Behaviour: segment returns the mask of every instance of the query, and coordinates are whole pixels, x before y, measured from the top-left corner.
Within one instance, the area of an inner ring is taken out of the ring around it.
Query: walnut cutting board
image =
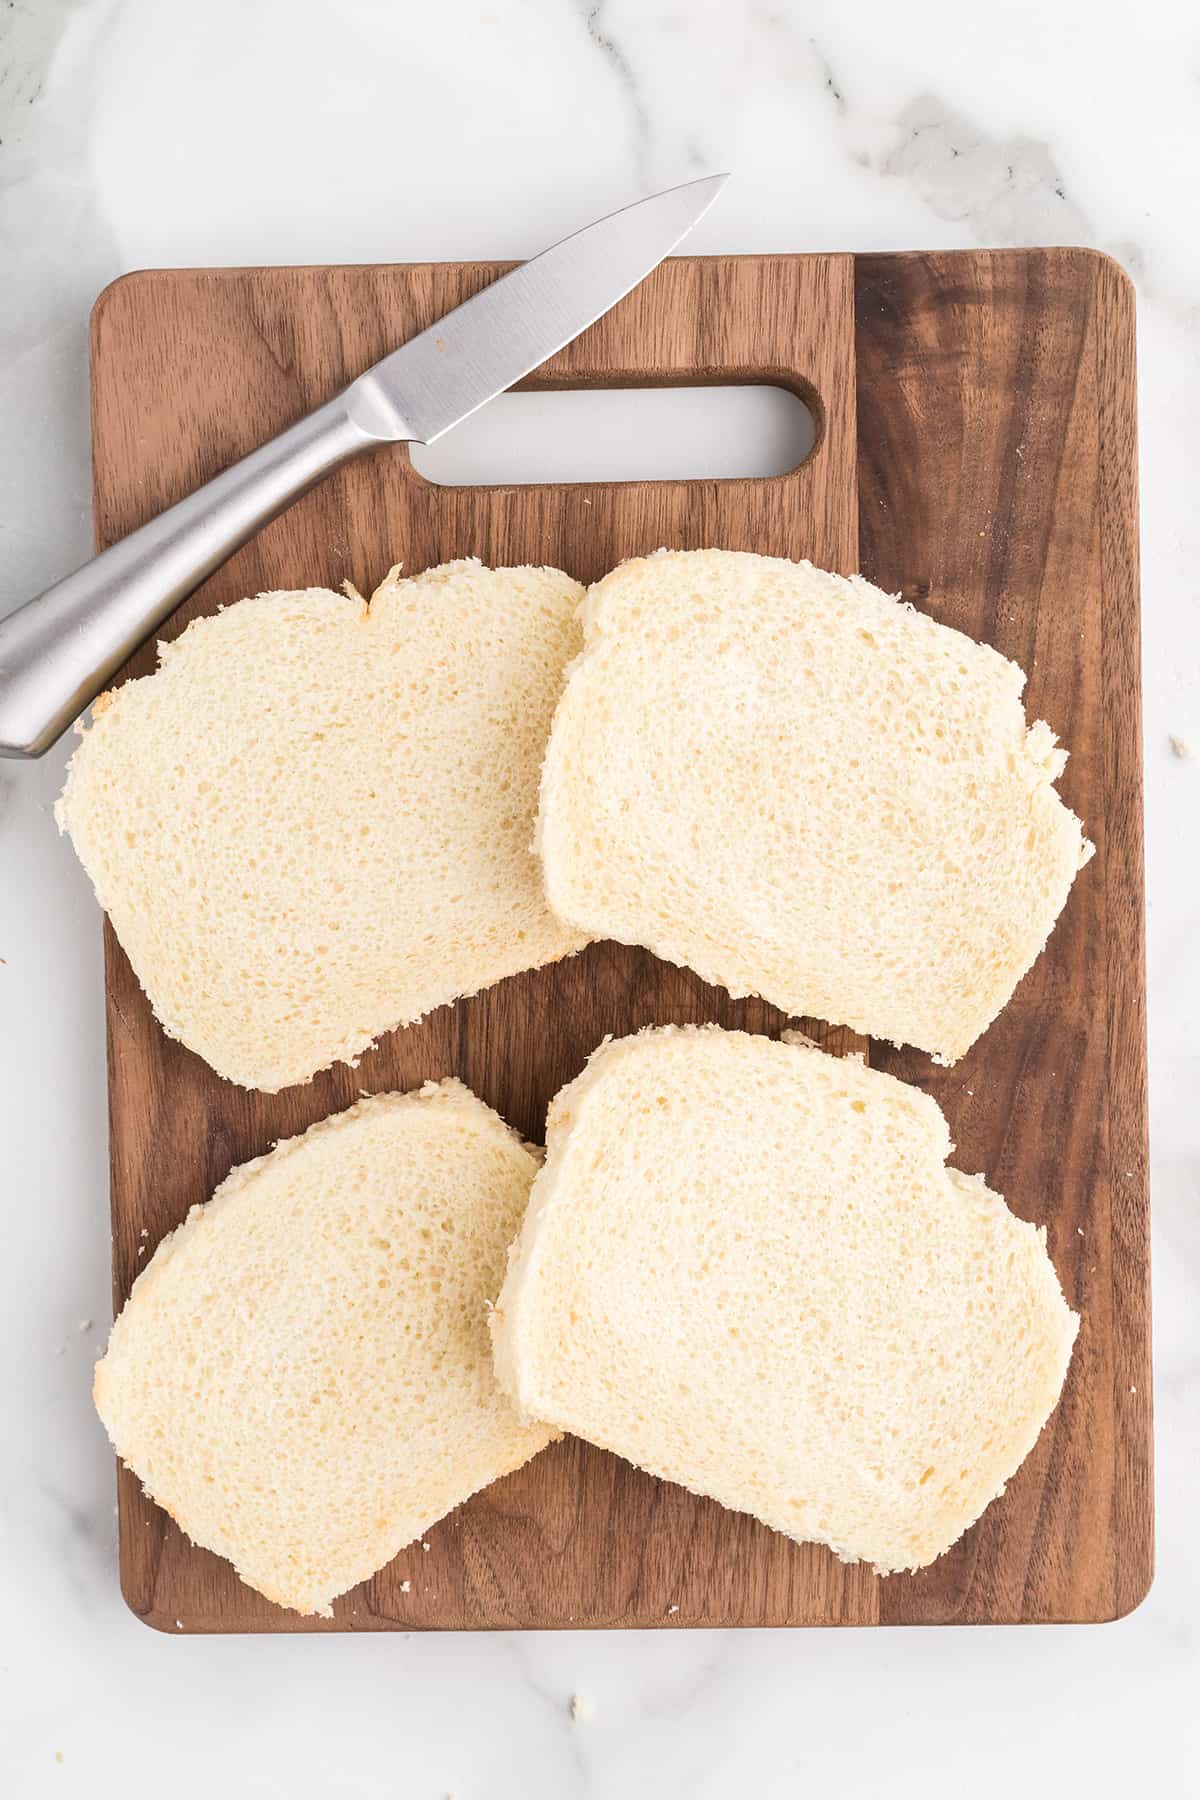
[[[198,1549],[120,1472],[121,1584],[135,1614],[166,1630],[225,1631],[1103,1620],[1128,1612],[1146,1592],[1153,1571],[1133,299],[1116,265],[1086,251],[674,259],[542,371],[534,386],[773,380],[798,388],[819,416],[818,444],[802,468],[778,479],[455,489],[426,485],[398,446],[328,481],[245,547],[168,625],[172,637],[196,614],[263,589],[352,581],[366,593],[398,558],[412,571],[454,557],[558,564],[586,581],[632,553],[712,545],[799,557],[867,576],[1015,658],[1029,673],[1029,717],[1045,717],[1073,752],[1061,788],[1098,845],[1043,956],[997,1023],[954,1070],[871,1044],[870,1059],[933,1093],[949,1117],[959,1168],[984,1172],[1020,1215],[1046,1224],[1051,1255],[1083,1325],[1062,1404],[1008,1491],[949,1555],[918,1576],[880,1579],[567,1440],[470,1502],[336,1606],[333,1621],[302,1620],[256,1596],[216,1557]],[[547,1100],[603,1036],[658,1022],[708,1019],[776,1033],[784,1020],[764,1003],[738,1002],[644,953],[599,943],[574,960],[509,982],[384,1039],[360,1064],[272,1097],[230,1087],[160,1032],[118,945],[106,937],[115,1302],[120,1305],[151,1247],[235,1165],[359,1096],[456,1073],[530,1138],[540,1139]],[[92,318],[96,542],[105,546],[331,394],[362,368],[494,276],[494,265],[139,273],[105,291]],[[128,672],[150,671],[151,649]]]

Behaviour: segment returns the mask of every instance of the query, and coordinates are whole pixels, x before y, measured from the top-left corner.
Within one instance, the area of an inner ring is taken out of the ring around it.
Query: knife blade
[[[548,359],[625,296],[674,248],[708,210],[728,179],[721,174],[693,181],[632,204],[575,233],[498,279],[388,356],[351,384],[347,399],[359,422],[389,440],[431,443]]]
[[[494,282],[364,373],[333,399],[0,621],[0,757],[37,757],[45,752],[170,613],[253,534],[334,469],[385,441],[433,441],[555,353],[625,295],[668,254],[711,205],[727,178],[719,174],[685,184],[627,207],[569,237]]]

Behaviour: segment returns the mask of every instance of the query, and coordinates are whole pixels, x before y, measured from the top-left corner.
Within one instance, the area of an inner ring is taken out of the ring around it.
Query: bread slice
[[[739,995],[759,994],[793,1016],[811,1015],[957,1060],[992,1020],[1041,949],[1092,846],[1053,788],[1067,758],[1045,723],[1025,726],[1022,671],[1003,657],[869,585],[784,560],[714,550],[658,554],[624,563],[587,594],[584,647],[557,710],[542,780],[538,839],[551,907],[577,931],[641,944]]]
[[[985,1184],[944,1166],[952,1144],[935,1101],[889,1076],[806,1045],[709,1028],[666,1028],[603,1045],[549,1109],[547,1152],[492,1320],[497,1376],[527,1417],[544,1420],[802,1541],[813,1540],[884,1572],[921,1568],[943,1553],[982,1512],[1029,1453],[1060,1394],[1079,1321],[1064,1301],[1041,1231],[1015,1217]]]
[[[173,643],[161,645],[159,670],[108,695],[73,758],[58,811],[162,1026],[234,1082],[270,1091],[304,1080],[336,1060],[351,1061],[380,1034],[455,998],[577,950],[585,939],[549,914],[531,844],[541,760],[565,665],[578,648],[580,585],[553,568],[489,569],[464,560],[403,580],[395,569],[370,601],[319,589],[262,595],[195,622]]]
[[[544,1425],[522,1423],[493,1378],[486,1314],[500,1284],[506,1247],[520,1221],[539,1159],[490,1109],[454,1080],[406,1094],[371,1098],[232,1172],[213,1197],[161,1243],[134,1287],[95,1373],[95,1404],[119,1455],[194,1542],[229,1558],[244,1581],[284,1608],[328,1615],[333,1598],[369,1575],[475,1491],[524,1463],[556,1434]]]

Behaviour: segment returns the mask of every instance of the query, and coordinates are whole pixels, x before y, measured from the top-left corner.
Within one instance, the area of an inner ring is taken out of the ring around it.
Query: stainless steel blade
[[[247,539],[328,473],[389,440],[433,440],[535,368],[614,304],[662,259],[706,211],[727,178],[718,175],[656,195],[590,226],[499,280],[369,370],[340,394],[0,621],[0,757],[40,756],[170,612]]]
[[[351,385],[345,397],[348,411],[361,428],[382,439],[431,442],[543,363],[627,294],[671,251],[706,212],[728,178],[723,173],[672,188],[620,210],[570,236],[493,283],[375,365]]]

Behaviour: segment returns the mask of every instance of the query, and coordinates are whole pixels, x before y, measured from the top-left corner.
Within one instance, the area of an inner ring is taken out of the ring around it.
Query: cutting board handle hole
[[[723,480],[782,477],[794,473],[811,455],[821,436],[821,407],[816,395],[774,382],[524,388],[499,397],[434,444],[409,446],[410,463],[419,477],[435,485],[459,487],[638,481]]]

